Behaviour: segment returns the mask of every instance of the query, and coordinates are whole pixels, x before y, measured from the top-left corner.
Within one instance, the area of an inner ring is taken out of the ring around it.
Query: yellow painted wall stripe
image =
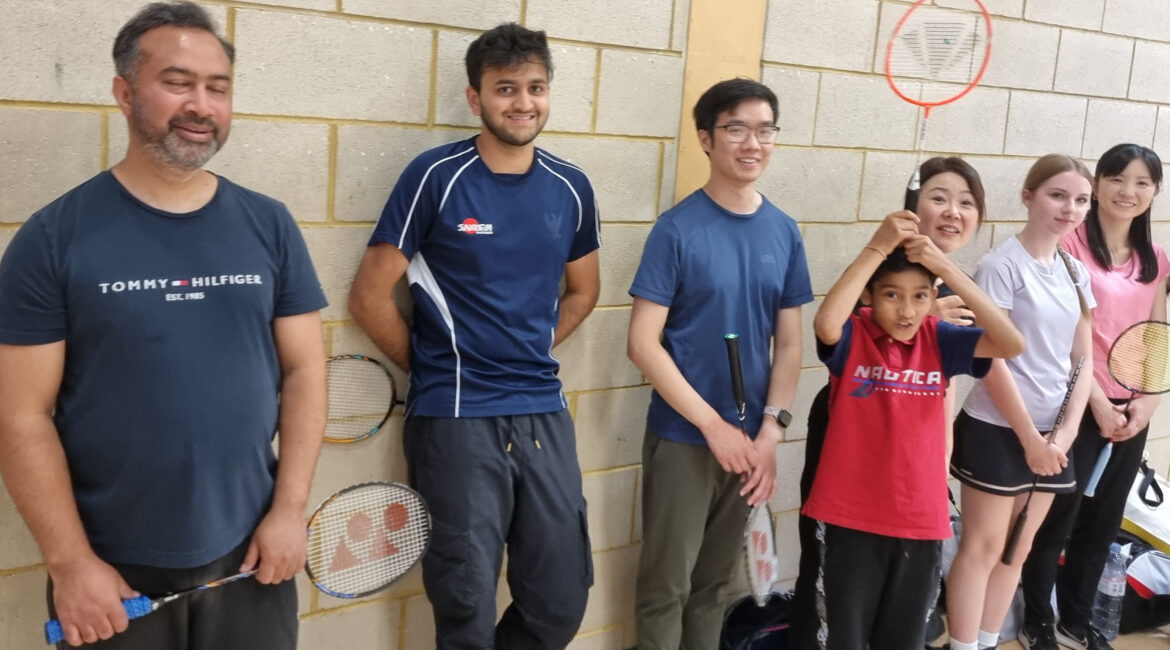
[[[767,0],[692,0],[689,13],[678,150],[675,191],[675,202],[706,183],[708,175],[707,158],[700,146],[691,114],[696,101],[706,89],[718,81],[736,77],[759,79],[763,45]]]

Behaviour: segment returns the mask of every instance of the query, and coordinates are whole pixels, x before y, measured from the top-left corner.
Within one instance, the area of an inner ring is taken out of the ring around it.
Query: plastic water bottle
[[[1091,624],[1097,630],[1107,639],[1111,641],[1117,638],[1126,583],[1125,556],[1122,552],[1120,544],[1114,542],[1110,548],[1109,557],[1099,583],[1093,606]]]

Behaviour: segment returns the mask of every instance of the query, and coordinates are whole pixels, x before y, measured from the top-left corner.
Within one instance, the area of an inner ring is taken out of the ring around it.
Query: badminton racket
[[[922,118],[915,136],[915,158],[914,169],[906,189],[905,205],[910,209],[917,205],[917,195],[921,186],[919,170],[929,117],[933,108],[957,101],[977,86],[986,71],[991,53],[992,31],[989,13],[981,0],[965,0],[949,3],[946,8],[924,4],[927,0],[916,0],[898,22],[886,46],[885,75],[892,90],[901,99],[923,109]]]
[[[1039,475],[1035,474],[1023,507],[1016,517],[1001,558],[1003,564],[1010,565],[1014,558],[1014,554],[1019,542],[1022,531],[1027,519],[1030,502],[1038,484]],[[1046,438],[1050,444],[1056,431],[1063,423],[1067,407],[1084,363],[1083,355],[1078,361],[1069,380],[1066,392],[1053,425]]]
[[[761,607],[766,605],[771,595],[772,587],[778,576],[778,560],[775,542],[772,513],[765,501],[750,509],[745,525],[744,538],[745,554],[749,585],[756,604]],[[729,333],[724,338],[727,349],[733,395],[741,430],[747,436],[745,423],[746,407],[741,363],[737,334]]]
[[[1138,394],[1161,394],[1170,391],[1170,323],[1148,320],[1134,324],[1121,333],[1111,346],[1108,356],[1107,367],[1112,378],[1125,388],[1131,391],[1131,400]],[[1106,468],[1111,457],[1114,442],[1110,441],[1101,451],[1084,491],[1084,496],[1093,497],[1098,483]],[[1125,413],[1128,419],[1128,403]]]
[[[395,405],[404,403],[398,400],[397,386],[393,377],[383,365],[374,359],[363,355],[348,354],[330,357],[327,364],[328,410],[324,440],[341,443],[351,443],[370,437],[380,430],[388,419]]]
[[[424,555],[429,545],[431,526],[430,516],[422,497],[406,486],[397,483],[373,482],[347,487],[330,497],[318,507],[308,522],[306,574],[320,591],[339,598],[358,598],[384,589],[405,575]],[[197,592],[222,586],[255,575],[256,569],[153,599],[147,596],[123,600],[124,609],[131,620],[143,617],[176,600]],[[46,641],[52,645],[65,639],[60,621],[54,620],[45,624]]]

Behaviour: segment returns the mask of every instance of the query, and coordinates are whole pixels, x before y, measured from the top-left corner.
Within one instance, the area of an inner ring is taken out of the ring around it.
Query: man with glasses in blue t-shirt
[[[653,386],[643,446],[643,543],[638,572],[635,611],[639,650],[706,650],[717,647],[731,579],[742,555],[742,533],[749,506],[770,500],[776,486],[776,449],[790,421],[801,358],[801,306],[813,299],[803,245],[797,224],[754,188],[770,159],[776,132],[777,97],[768,87],[746,78],[717,82],[701,96],[693,110],[699,141],[709,158],[710,174],[706,184],[660,216],[649,236],[630,293],[634,297],[628,344],[630,357]],[[733,332],[739,335],[746,406],[746,435],[740,430],[723,336]]]
[[[412,482],[427,501],[434,523],[432,544],[423,562],[423,581],[434,611],[437,648],[563,648],[571,641],[583,617],[592,570],[585,509],[573,430],[552,352],[587,316],[599,297],[598,216],[593,191],[583,171],[533,145],[548,116],[552,63],[544,33],[505,23],[481,35],[467,49],[467,101],[483,125],[476,136],[422,153],[402,173],[388,200],[353,283],[349,305],[356,320],[395,364],[411,372],[403,439]],[[505,544],[508,548],[507,578],[513,601],[496,625],[496,586]],[[394,286],[405,273],[414,303],[412,324],[408,325],[391,298]]]
[[[129,121],[126,158],[49,204],[26,221],[0,260],[0,465],[8,490],[41,549],[50,580],[49,613],[60,621],[67,645],[96,643],[108,650],[294,650],[297,643],[297,593],[292,578],[306,559],[305,508],[325,421],[325,363],[319,311],[326,303],[300,232],[284,205],[202,169],[227,140],[231,119],[233,47],[217,35],[205,9],[188,2],[150,4],[124,25],[114,44],[114,97]],[[256,575],[169,605],[130,624],[120,599],[168,594],[253,568]],[[279,463],[271,443],[279,428]]]

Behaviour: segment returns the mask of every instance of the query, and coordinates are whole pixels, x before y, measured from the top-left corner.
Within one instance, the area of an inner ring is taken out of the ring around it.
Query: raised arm
[[[599,297],[600,286],[598,250],[593,251],[567,264],[564,271],[565,288],[559,302],[559,311],[554,340],[554,347],[564,341],[580,324],[593,309]]]
[[[351,287],[348,302],[348,309],[357,322],[382,352],[404,371],[409,371],[410,343],[409,327],[393,299],[394,288],[406,271],[409,263],[405,255],[396,247],[390,244],[383,243],[367,247]]]
[[[82,525],[73,493],[66,458],[52,416],[64,369],[65,343],[23,346],[0,345],[0,469],[9,493],[39,546],[54,587],[54,605],[67,642],[74,646],[107,638],[126,629],[128,620],[120,600],[137,596],[114,568],[97,557],[90,545]]]
[[[917,233],[918,216],[908,211],[900,211],[888,215],[879,226],[870,240],[862,249],[827,294],[814,319],[814,332],[821,342],[832,345],[840,340],[844,326],[862,293],[869,279],[888,255],[908,237]]]
[[[975,356],[986,358],[1013,358],[1022,352],[1025,344],[1023,336],[1012,323],[1007,312],[1000,308],[927,237],[923,235],[917,235],[908,239],[904,244],[908,259],[913,262],[921,263],[941,278],[963,301],[974,315],[978,324],[984,331],[976,345]]]
[[[323,439],[326,415],[325,353],[320,313],[315,311],[305,314],[276,318],[273,324],[273,334],[282,376],[278,426],[279,455],[273,500],[268,512],[257,527],[240,570],[245,571],[258,568],[256,579],[265,585],[291,579],[305,562],[306,542],[304,516],[313,475]]]

